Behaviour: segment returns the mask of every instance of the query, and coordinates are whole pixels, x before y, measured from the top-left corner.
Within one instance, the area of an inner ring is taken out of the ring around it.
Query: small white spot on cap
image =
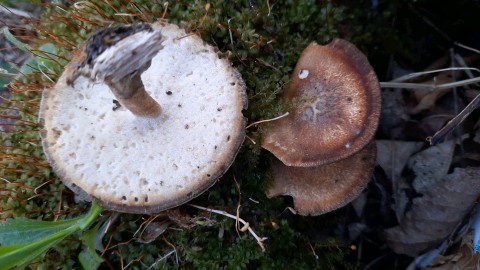
[[[349,147],[350,149],[351,143],[349,142],[344,145],[344,147],[348,149]]]
[[[310,72],[306,69],[302,69],[301,71],[300,69],[299,75],[298,75],[300,79],[304,79],[308,77],[309,73]]]

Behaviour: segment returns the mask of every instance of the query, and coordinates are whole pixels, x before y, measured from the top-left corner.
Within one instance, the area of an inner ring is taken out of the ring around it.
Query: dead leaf
[[[405,103],[403,93],[401,89],[386,89],[382,91],[382,101],[381,116],[379,126],[380,131],[383,133],[388,134],[394,138],[398,138],[401,133],[402,125],[403,125],[410,120],[410,116],[408,112],[407,107]]]
[[[433,270],[474,270],[479,269],[480,265],[480,254],[475,254],[473,250],[472,237],[473,239],[473,232],[471,232],[464,236],[460,245],[457,250],[453,253],[448,255],[443,255],[439,256],[427,267],[424,269]]]
[[[413,198],[411,210],[406,213],[404,219],[398,226],[385,230],[384,233],[388,246],[397,253],[412,256],[416,256],[434,247],[449,235],[461,222],[465,215],[469,213],[473,205],[480,193],[480,168],[476,167],[470,167],[466,168],[456,168],[453,173],[446,175],[441,181],[433,182],[421,188],[425,191],[422,197]],[[430,173],[430,175],[435,175],[435,173]]]
[[[432,91],[416,89],[413,92],[417,99],[418,103],[414,108],[410,110],[410,114],[417,114],[425,110],[430,109],[435,105],[436,101],[452,90],[450,89],[445,89]],[[440,85],[453,82],[461,79],[465,72],[457,71],[444,71],[430,76],[426,76],[422,78],[417,78],[416,83],[424,84],[429,85]],[[448,57],[443,57],[433,63],[423,71],[427,71],[449,67],[450,65]],[[465,59],[465,63],[469,63],[470,64],[475,61],[477,57],[470,57]]]
[[[435,104],[437,100],[445,95],[451,91],[451,89],[442,89],[440,90],[436,90],[432,92],[430,92],[424,96],[423,96],[419,102],[410,112],[412,114],[417,114],[425,110],[432,108]],[[451,79],[447,80],[437,81],[430,81],[424,83],[426,84],[441,84],[450,83]]]
[[[384,140],[377,140],[377,162],[382,168],[395,186],[395,180],[400,178],[401,173],[403,170],[408,160],[412,154],[420,150],[425,143],[423,142],[408,142],[404,141]]]
[[[416,192],[422,193],[430,189],[431,186],[442,179],[447,173],[450,167],[455,146],[455,143],[452,139],[451,141],[447,141],[432,147],[430,147],[423,151],[418,153],[411,158],[408,163],[408,167],[414,172],[415,176],[413,186]]]
[[[150,243],[157,239],[158,237],[164,233],[171,224],[172,223],[168,220],[161,220],[163,221],[156,222],[152,222],[147,225],[145,229],[137,239],[137,242],[146,243]]]

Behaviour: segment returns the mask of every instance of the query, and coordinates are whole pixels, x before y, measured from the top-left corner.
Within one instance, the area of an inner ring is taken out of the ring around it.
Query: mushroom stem
[[[150,96],[146,91],[143,83],[140,77],[141,73],[137,72],[131,76],[127,76],[117,81],[105,80],[106,83],[119,102],[123,106],[137,116],[144,117],[154,118],[159,116],[161,112],[161,108],[157,101]]]
[[[151,61],[156,54],[163,48],[163,38],[161,33],[150,26],[145,24],[138,25],[124,26],[105,28],[100,30],[90,37],[84,49],[85,55],[83,62],[77,65],[75,70],[72,75],[67,81],[71,84],[78,76],[83,75],[94,81],[101,81],[107,84],[114,95],[120,104],[137,116],[153,118],[160,116],[161,106],[146,92],[145,87],[141,79],[141,74],[150,67]]]

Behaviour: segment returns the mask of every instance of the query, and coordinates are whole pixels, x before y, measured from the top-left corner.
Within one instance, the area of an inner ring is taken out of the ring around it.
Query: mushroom
[[[307,167],[325,164],[345,158],[362,149],[373,137],[377,129],[380,112],[381,101],[379,84],[376,76],[366,57],[353,45],[344,40],[336,39],[323,47],[313,42],[304,50],[293,72],[290,84],[283,94],[283,98],[287,100],[299,99],[300,105],[294,108],[289,115],[276,121],[264,135],[263,147],[271,152],[285,164],[289,166]]]
[[[42,143],[46,156],[52,167],[65,184],[81,198],[89,201],[95,199],[107,209],[131,213],[153,213],[180,205],[204,192],[227,170],[233,161],[245,137],[245,119],[241,112],[247,105],[245,86],[240,75],[227,60],[219,58],[214,48],[205,44],[197,35],[190,35],[176,25],[158,21],[159,23],[114,27],[101,30],[92,36],[81,50],[77,52],[54,88],[45,90],[42,97],[39,119],[43,126],[41,133]]]
[[[380,87],[376,76],[366,57],[353,45],[345,40],[336,39],[323,47],[313,42],[303,52],[295,68],[289,85],[282,98],[295,104],[289,115],[272,123],[265,132],[262,147],[274,154],[281,162],[275,161],[273,165],[274,181],[267,191],[267,196],[289,195],[294,198],[295,208],[300,215],[317,215],[334,210],[350,202],[364,189],[370,178],[375,166],[376,146],[372,141],[378,125],[381,104]]]
[[[376,146],[375,142],[371,142],[357,153],[341,160],[327,164],[311,167],[297,167],[287,166],[277,159],[272,162],[274,180],[272,184],[268,187],[267,194],[269,198],[279,195],[288,195],[294,197],[294,206],[297,213],[301,215],[320,215],[337,209],[346,205],[358,196],[368,183],[372,175],[373,169],[375,166],[376,150]]]

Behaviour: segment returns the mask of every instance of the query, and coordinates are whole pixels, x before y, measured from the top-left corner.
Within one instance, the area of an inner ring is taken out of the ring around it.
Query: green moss
[[[336,28],[344,17],[344,9],[329,2],[307,1],[269,1],[258,3],[254,1],[170,1],[166,11],[165,5],[156,1],[119,1],[83,1],[81,5],[60,6],[48,5],[46,12],[38,25],[39,35],[36,46],[50,42],[56,44],[58,57],[68,59],[72,50],[96,28],[116,23],[152,22],[165,15],[165,19],[180,24],[199,35],[208,43],[218,48],[222,56],[228,58],[241,73],[247,86],[249,106],[244,113],[250,122],[275,117],[287,111],[289,104],[283,104],[277,97],[287,83],[301,51],[311,42],[325,43],[338,35]],[[209,226],[198,225],[191,229],[183,229],[175,225],[154,242],[144,245],[133,240],[134,233],[146,218],[135,215],[122,215],[120,220],[104,239],[104,243],[111,239],[104,256],[115,269],[128,264],[136,269],[156,268],[229,269],[344,268],[348,263],[344,262],[344,252],[349,252],[332,240],[316,240],[311,233],[327,223],[327,219],[291,216],[284,211],[290,199],[281,198],[267,199],[263,193],[269,177],[269,155],[259,147],[262,126],[247,129],[247,136],[257,143],[246,140],[232,169],[211,189],[193,201],[193,203],[235,213],[237,204],[241,203],[240,216],[248,221],[257,234],[269,238],[265,242],[267,252],[263,253],[254,238],[248,233],[237,234],[233,221],[213,214],[209,217]],[[1,143],[12,145],[4,148],[3,155],[10,157],[23,157],[1,160],[0,174],[11,183],[2,182],[1,199],[2,219],[14,216],[24,216],[47,219],[64,218],[84,209],[84,205],[75,203],[72,194],[67,191],[46,164],[41,148],[38,132],[39,126],[36,122],[40,90],[52,85],[41,73],[36,72],[22,80],[10,104],[18,106],[20,113],[19,120],[34,124],[23,127],[18,121],[13,132],[2,134]],[[59,245],[36,264],[40,269],[53,267],[78,268],[77,256],[81,249],[79,240]],[[184,206],[194,216],[204,212]],[[161,260],[159,259],[172,251],[172,244],[177,252]],[[59,74],[52,74],[51,79],[55,80]],[[234,180],[239,183],[240,194]]]

